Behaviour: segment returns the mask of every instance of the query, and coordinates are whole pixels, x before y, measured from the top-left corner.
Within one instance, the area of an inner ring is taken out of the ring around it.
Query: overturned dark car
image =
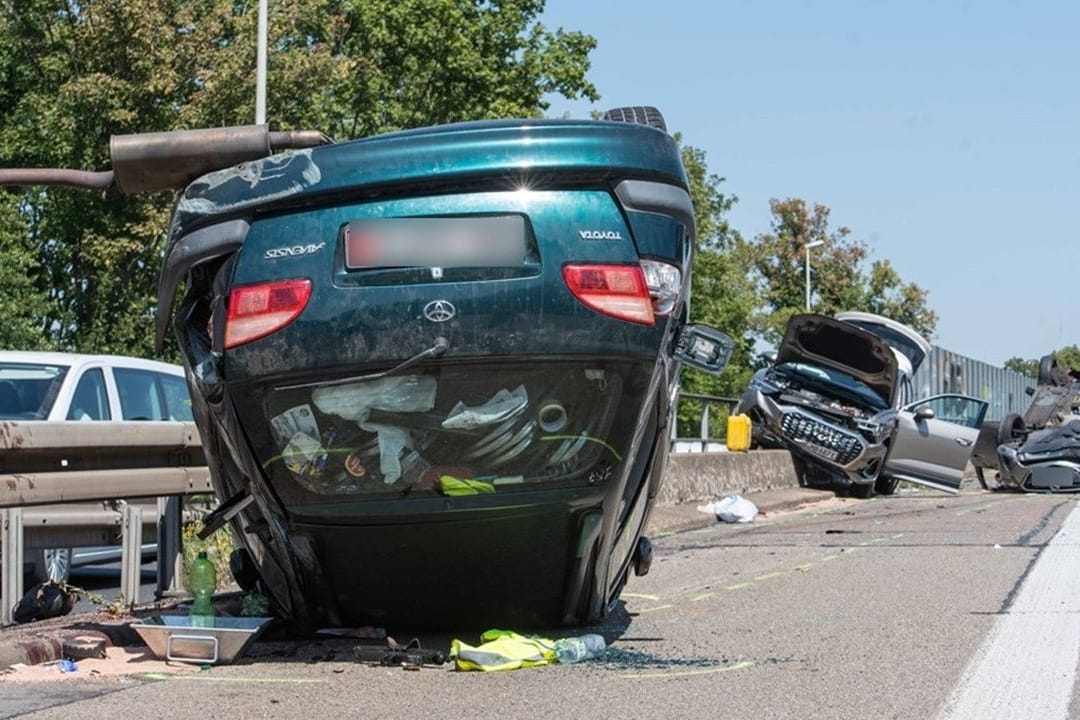
[[[1041,358],[1037,388],[1029,389],[1032,399],[1025,413],[1009,415],[998,425],[985,424],[978,443],[975,462],[984,486],[988,484],[983,474],[985,469],[994,468],[1000,488],[1027,492],[1062,493],[1080,492],[1080,373],[1059,367],[1056,357],[1052,354]]]
[[[802,484],[843,484],[856,497],[894,493],[901,479],[950,492],[957,492],[988,405],[984,401],[952,393],[911,401],[911,377],[931,348],[928,342],[911,329],[890,319],[866,313],[850,312],[833,317],[811,314],[793,316],[771,364],[756,374],[733,412],[749,415],[757,442],[789,449]]]
[[[654,108],[626,108],[598,121],[515,120],[456,124],[333,144],[313,136],[267,133],[265,126],[123,138],[113,146],[114,178],[56,176],[65,184],[98,182],[111,193],[179,188],[158,291],[157,342],[175,330],[191,389],[195,417],[220,503],[207,530],[231,523],[242,543],[231,564],[243,588],[259,587],[274,600],[279,613],[301,624],[372,625],[421,628],[572,625],[596,622],[613,607],[630,574],[648,572],[652,547],[643,533],[663,478],[681,364],[719,373],[731,352],[731,340],[715,329],[687,324],[695,216],[678,145]],[[25,183],[43,178],[14,172],[0,181]]]

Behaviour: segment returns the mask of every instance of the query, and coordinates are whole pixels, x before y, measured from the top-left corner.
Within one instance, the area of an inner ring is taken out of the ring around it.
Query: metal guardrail
[[[71,503],[157,497],[158,581],[159,596],[175,584],[180,553],[180,530],[183,496],[213,492],[199,436],[193,423],[163,422],[85,422],[53,423],[5,421],[0,425],[0,624],[10,623],[13,604],[23,595],[23,560],[27,530],[31,536],[30,547],[54,547],[79,529],[114,528],[119,520],[122,534],[122,592],[126,602],[134,602],[139,586],[144,509],[134,502],[120,502],[120,511],[103,508],[79,508]]]
[[[709,434],[710,426],[711,407],[715,405],[724,405],[729,411],[739,402],[738,398],[725,397],[702,394],[679,392],[678,402],[688,401],[700,404],[700,419],[699,434],[697,438],[677,437],[677,422],[672,425],[672,438],[673,446],[678,447],[692,446],[700,448],[696,451],[705,452],[709,450],[710,446],[724,443],[719,440],[711,439]]]

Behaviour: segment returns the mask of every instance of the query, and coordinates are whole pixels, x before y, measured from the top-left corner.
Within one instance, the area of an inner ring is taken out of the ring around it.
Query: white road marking
[[[1080,655],[1080,509],[1079,505],[1069,515],[1031,569],[1012,605],[995,623],[983,645],[969,664],[960,683],[941,713],[941,718],[992,720],[996,718],[1038,718],[1042,720],[1065,720],[1068,716]]]

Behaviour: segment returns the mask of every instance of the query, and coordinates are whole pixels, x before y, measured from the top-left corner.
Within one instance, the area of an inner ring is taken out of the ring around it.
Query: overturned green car
[[[280,613],[300,623],[410,627],[527,626],[594,623],[612,608],[631,572],[647,572],[652,550],[644,531],[663,477],[681,363],[718,373],[731,350],[729,337],[687,322],[695,221],[679,149],[653,108],[629,108],[597,121],[523,120],[464,123],[335,144],[313,134],[274,134],[262,127],[114,138],[112,173],[78,182],[119,193],[179,188],[158,291],[157,338],[174,329],[183,355],[197,423],[221,505],[208,527],[231,523],[242,543],[231,563],[239,583],[268,593]]]

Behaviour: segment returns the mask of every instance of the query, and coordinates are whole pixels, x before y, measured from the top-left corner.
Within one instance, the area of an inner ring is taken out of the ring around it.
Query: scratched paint
[[[204,175],[189,185],[177,203],[171,227],[176,230],[194,217],[226,213],[282,199],[301,192],[319,183],[323,174],[312,157],[312,151],[308,149],[279,154]]]

